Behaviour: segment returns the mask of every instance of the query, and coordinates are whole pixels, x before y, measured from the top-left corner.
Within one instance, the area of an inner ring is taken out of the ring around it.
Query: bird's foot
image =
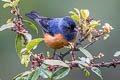
[[[56,57],[57,52],[55,48],[54,51],[52,58],[55,59]]]

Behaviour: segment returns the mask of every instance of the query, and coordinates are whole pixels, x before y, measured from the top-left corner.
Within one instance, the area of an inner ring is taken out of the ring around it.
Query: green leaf
[[[14,2],[13,0],[12,6],[15,7],[17,6],[20,0],[15,0]]]
[[[86,62],[86,58],[85,57],[81,57],[80,59],[80,57],[78,58],[82,61]]]
[[[87,26],[91,27],[100,26],[100,24],[90,24]]]
[[[20,34],[17,34],[15,44],[16,50],[19,57],[21,58],[21,54],[20,53],[23,48],[25,48],[25,43],[24,45],[25,42],[24,35]]]
[[[89,33],[88,36],[88,41],[91,42],[92,42],[93,35],[91,34],[93,33]]]
[[[28,67],[29,61],[30,63],[31,52],[26,50],[27,51],[23,51],[21,54],[21,64],[25,64],[25,67]]]
[[[84,19],[88,18],[87,17],[84,11],[85,10],[80,10],[81,14]]]
[[[27,41],[27,43],[31,41],[32,39],[32,35],[28,33],[22,33],[25,37],[25,38]]]
[[[9,3],[5,3],[3,6],[3,8],[7,8],[12,5]]]
[[[0,27],[0,31],[2,31],[9,28],[15,27],[15,24],[13,23],[7,23],[9,24],[5,24]]]
[[[45,60],[44,63],[49,65],[58,66],[58,65],[61,66],[65,67],[69,67],[69,65],[68,65],[62,61],[60,60]]]
[[[5,2],[10,2],[10,0],[1,0]]]
[[[42,38],[38,38],[31,40],[26,46],[27,50],[31,50],[32,49],[45,39]]]
[[[87,32],[85,31],[89,28],[87,26],[83,25],[82,24],[82,28],[83,32]]]
[[[86,58],[86,63],[90,64],[90,59],[88,58]]]
[[[31,73],[29,75],[28,80],[38,80],[38,79],[40,75],[40,68],[38,67],[37,66],[36,70],[35,70]]]
[[[90,76],[90,72],[86,69],[82,70],[85,72],[85,76],[88,77]]]
[[[72,18],[77,21],[80,21],[80,19],[78,15],[72,15]]]
[[[89,77],[90,76],[90,72],[88,71],[86,71],[85,74],[86,77]]]
[[[96,21],[97,20],[92,20],[88,26],[90,27],[94,27],[102,25],[98,22],[100,22],[100,20]]]
[[[120,51],[116,51],[118,52],[115,52],[114,57],[116,57],[120,56]]]
[[[103,80],[102,74],[99,68],[95,67],[92,67],[91,70],[97,75],[102,79],[100,80]]]
[[[51,52],[47,51],[47,57],[50,57],[50,53]]]
[[[80,10],[81,14],[83,18],[83,19],[87,19],[88,16],[89,18],[89,10],[86,9],[82,10],[84,9]]]
[[[73,15],[77,15],[75,12],[71,11],[69,11],[69,14]]]
[[[48,66],[44,64],[42,64],[40,68],[41,70],[40,76],[43,78],[51,78],[51,77],[53,73],[53,72],[48,70]]]
[[[22,73],[21,73],[14,77],[13,80],[25,80],[29,77],[28,76],[31,72],[32,71],[27,71]]]
[[[23,20],[24,23],[27,24],[36,31],[37,34],[38,32],[38,30],[36,26],[31,22],[27,20]]]
[[[74,12],[73,11],[69,11],[69,14],[73,15],[71,16],[74,20],[79,21],[80,21],[80,16],[79,18],[80,13],[78,9],[76,8],[73,9],[78,13],[78,15]]]
[[[90,64],[90,59],[89,58],[81,57],[82,58],[79,57],[80,60],[86,62],[88,64]]]
[[[80,13],[79,9],[75,8],[73,9],[77,12],[78,16]]]
[[[82,53],[86,56],[91,59],[93,59],[93,57],[90,52],[85,49],[81,47],[79,48]]]
[[[6,23],[13,23],[13,21],[11,17],[10,19],[8,19]]]
[[[63,78],[68,75],[69,71],[70,73],[70,68],[66,67],[62,67],[64,68],[60,68],[55,71],[52,76],[52,80],[62,79]]]

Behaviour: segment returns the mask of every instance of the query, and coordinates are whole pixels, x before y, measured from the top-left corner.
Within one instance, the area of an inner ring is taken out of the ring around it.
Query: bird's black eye
[[[71,29],[73,29],[77,26],[74,24],[73,24],[71,25]]]

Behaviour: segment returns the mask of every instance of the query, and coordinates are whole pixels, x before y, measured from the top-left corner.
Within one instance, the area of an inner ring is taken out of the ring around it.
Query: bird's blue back
[[[49,33],[50,32],[53,34],[61,33],[61,31],[59,27],[60,21],[62,21],[62,18],[55,18],[53,19],[49,21],[48,20],[48,25],[49,25],[47,29]]]

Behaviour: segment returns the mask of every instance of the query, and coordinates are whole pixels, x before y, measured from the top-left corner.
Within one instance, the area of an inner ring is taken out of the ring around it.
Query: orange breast
[[[69,43],[67,40],[65,40],[64,36],[60,34],[56,34],[53,36],[47,33],[45,33],[44,36],[44,40],[48,47],[55,49],[59,49],[64,47],[65,46],[69,45]],[[74,39],[69,42],[74,42],[72,41],[74,41],[76,37]]]

